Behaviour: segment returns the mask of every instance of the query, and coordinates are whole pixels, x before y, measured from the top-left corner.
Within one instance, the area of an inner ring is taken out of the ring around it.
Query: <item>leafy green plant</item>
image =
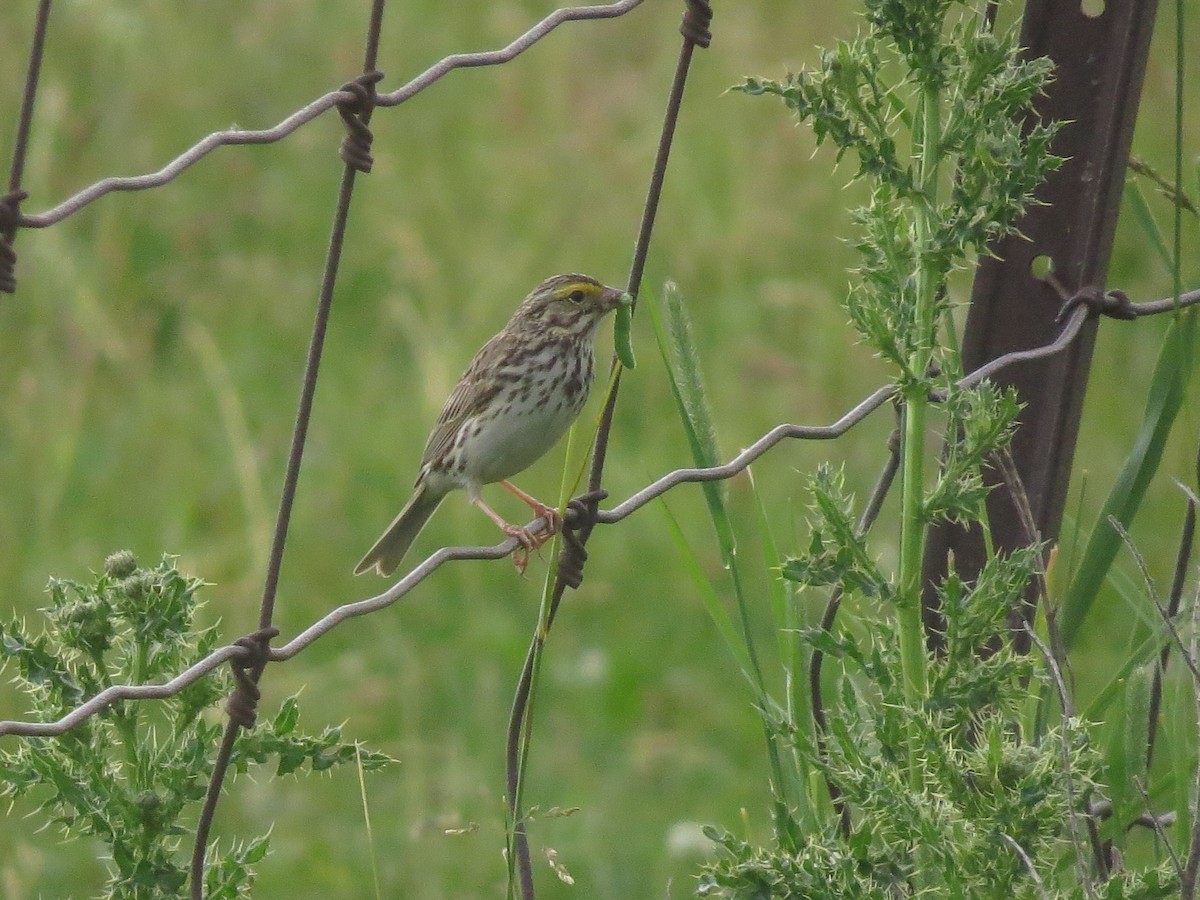
[[[865,343],[897,368],[897,388],[904,401],[901,483],[900,569],[897,598],[906,698],[913,704],[925,691],[919,594],[926,512],[923,486],[930,391],[951,388],[953,376],[961,371],[952,346],[938,341],[939,324],[948,319],[949,299],[944,285],[952,269],[993,239],[1010,231],[1044,176],[1061,162],[1047,150],[1057,125],[1038,122],[1023,133],[1020,122],[1050,78],[1051,64],[1045,59],[1020,61],[1014,39],[998,37],[965,14],[948,24],[953,3],[943,0],[910,3],[897,0],[868,0],[866,33],[823,54],[821,68],[791,76],[784,82],[748,78],[738,89],[751,95],[776,95],[812,126],[818,142],[832,141],[840,156],[852,150],[860,162],[855,177],[870,181],[870,203],[854,214],[862,232],[855,242],[861,261],[846,308]],[[990,415],[986,405],[976,405],[976,415]],[[982,431],[1004,429],[1002,420]]]
[[[25,799],[67,838],[93,838],[107,846],[109,878],[100,897],[143,900],[181,896],[187,877],[187,861],[179,855],[189,830],[183,822],[204,796],[222,726],[214,708],[229,691],[231,678],[221,669],[161,701],[116,703],[58,737],[24,738],[17,746],[0,748],[0,796]],[[42,721],[54,721],[90,697],[115,684],[146,684],[170,679],[211,652],[219,640],[217,626],[193,630],[202,580],[181,574],[167,556],[152,568],[140,567],[132,553],[125,551],[111,555],[93,582],[51,579],[45,627],[36,633],[21,621],[0,625],[2,660],[15,668],[14,680],[30,701],[30,714]],[[364,770],[378,769],[391,760],[343,740],[336,726],[313,736],[299,730],[297,698],[289,697],[274,718],[240,735],[231,764],[238,773],[273,760],[277,776],[309,769],[315,772],[357,760]],[[255,866],[269,851],[267,834],[222,849],[210,845],[205,888],[206,896],[220,898],[248,897]]]

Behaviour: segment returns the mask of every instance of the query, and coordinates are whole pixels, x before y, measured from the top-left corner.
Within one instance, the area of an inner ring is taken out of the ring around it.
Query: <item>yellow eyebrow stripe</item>
[[[556,297],[559,299],[567,298],[570,294],[577,290],[583,291],[586,296],[592,296],[599,292],[600,288],[589,282],[581,281],[567,282],[559,288],[556,293]]]

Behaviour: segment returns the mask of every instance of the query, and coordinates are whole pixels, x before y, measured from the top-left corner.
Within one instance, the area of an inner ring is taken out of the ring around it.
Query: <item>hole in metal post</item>
[[[1045,255],[1038,255],[1031,261],[1030,270],[1032,275],[1037,279],[1044,280],[1049,276],[1054,273],[1055,269],[1054,263],[1052,257]]]
[[[1106,8],[1106,4],[1105,0],[1081,0],[1080,8],[1082,13],[1089,18],[1097,18],[1103,15]]]

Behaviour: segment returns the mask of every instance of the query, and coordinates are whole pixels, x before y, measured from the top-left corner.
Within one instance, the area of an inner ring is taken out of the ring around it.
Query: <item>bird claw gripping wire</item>
[[[1132,320],[1138,317],[1135,305],[1123,291],[1118,290],[1102,291],[1092,285],[1080,289],[1070,296],[1064,299],[1064,304],[1056,318],[1056,324],[1060,324],[1066,320],[1077,306],[1087,306],[1094,315],[1102,315],[1121,320]]]
[[[341,91],[352,94],[353,99],[339,102],[338,111],[348,132],[341,145],[339,156],[349,166],[365,174],[372,170],[373,162],[371,151],[373,136],[367,124],[375,103],[375,85],[384,77],[382,72],[372,71],[342,86]]]
[[[257,705],[261,692],[251,671],[260,673],[268,660],[269,641],[280,634],[280,630],[272,625],[239,639],[233,643],[247,650],[246,656],[231,659],[230,664],[236,685],[226,704],[226,711],[232,721],[239,726],[248,730],[254,727],[257,715]]]
[[[23,190],[12,191],[0,198],[0,292],[14,294],[16,287],[15,268],[17,257],[11,241],[20,221],[20,203],[29,195]]]
[[[709,28],[713,15],[710,3],[705,0],[686,0],[686,7],[680,27],[681,34],[690,41],[701,48],[709,48],[712,36]]]

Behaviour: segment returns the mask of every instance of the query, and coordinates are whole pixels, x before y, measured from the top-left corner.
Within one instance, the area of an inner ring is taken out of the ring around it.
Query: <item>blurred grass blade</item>
[[[1176,314],[1165,336],[1155,369],[1141,425],[1132,448],[1088,538],[1082,559],[1064,596],[1059,622],[1064,646],[1070,649],[1078,635],[1120,546],[1120,537],[1107,521],[1111,515],[1128,528],[1141,504],[1149,484],[1159,467],[1165,444],[1182,405],[1193,367],[1196,314],[1194,308]]]
[[[1149,745],[1149,720],[1154,673],[1158,664],[1156,659],[1135,668],[1127,682],[1125,694],[1126,712],[1124,727],[1125,746],[1124,751],[1127,778],[1122,781],[1131,781],[1134,777],[1145,783],[1147,779],[1147,752]]]
[[[797,824],[792,814],[794,805],[789,799],[795,784],[795,773],[785,777],[782,764],[781,737],[772,715],[773,703],[768,693],[754,640],[749,609],[737,560],[734,532],[724,501],[722,484],[706,481],[702,486],[724,565],[731,577],[741,626],[742,651],[736,655],[739,660],[744,659],[755,693],[767,747],[772,789],[772,813],[776,836],[784,848],[795,852],[800,840]],[[669,281],[666,288],[666,324],[652,291],[643,286],[642,292],[668,376],[670,384],[696,467],[712,467],[720,463],[714,424],[704,389],[688,316],[681,294]]]
[[[1148,719],[1152,672],[1157,661],[1151,661],[1130,671],[1122,692],[1124,703],[1118,720],[1123,727],[1115,727],[1110,730],[1106,757],[1110,776],[1106,781],[1113,812],[1109,820],[1108,832],[1118,848],[1126,847],[1127,830],[1123,825],[1133,820],[1142,810],[1143,802],[1134,785],[1134,779],[1146,783],[1146,752],[1148,744]]]
[[[824,820],[814,806],[808,787],[812,773],[805,754],[800,749],[802,743],[811,743],[815,737],[808,678],[809,648],[799,637],[802,626],[794,600],[794,588],[782,575],[783,562],[751,467],[746,469],[755,503],[759,536],[765,564],[768,571],[778,655],[782,665],[785,680],[784,693],[786,704],[785,714],[787,725],[799,739],[793,739],[790,757],[796,773],[797,818],[809,828],[819,827]]]
[[[690,320],[680,292],[673,283],[667,282],[664,293],[667,314],[666,321],[672,354],[677,369],[674,374],[678,381],[680,395],[688,421],[694,432],[698,448],[697,463],[706,466],[718,465],[720,461],[715,429],[701,373]],[[720,487],[719,483],[710,483],[714,487]]]
[[[1132,179],[1126,184],[1131,189],[1126,194],[1131,204],[1136,220],[1147,238],[1158,254],[1170,275],[1174,278],[1175,266],[1171,251],[1168,247],[1162,232],[1154,218],[1140,184],[1137,179]]]
[[[765,565],[770,575],[771,606],[779,644],[780,659],[786,661],[791,657],[790,647],[796,645],[793,632],[800,626],[788,601],[789,595],[788,584],[780,573],[783,562],[768,519],[765,506],[753,475],[752,470],[749,466],[746,470],[755,504],[758,533]]]
[[[1081,714],[1081,719],[1085,721],[1097,721],[1116,718],[1107,714],[1112,703],[1122,695],[1131,673],[1157,655],[1169,639],[1164,627],[1161,633],[1156,633],[1148,637],[1123,657],[1121,666],[1113,672],[1108,682]]]
[[[679,412],[694,463],[697,467],[711,467],[720,464],[715,429],[700,373],[689,321],[680,294],[673,284],[668,281],[665,292],[667,319],[666,325],[653,292],[644,286],[642,292],[669,379],[669,384]],[[735,547],[733,532],[724,508],[723,487],[720,482],[704,482],[702,487],[717,536],[723,564],[730,567]]]
[[[355,742],[355,758],[362,809],[369,863],[372,877],[375,900],[381,900],[382,896],[379,874],[379,869],[375,847],[375,838],[370,817],[362,759],[362,744]]]
[[[754,681],[745,647],[728,612],[718,596],[711,581],[705,573],[698,558],[690,546],[678,521],[663,498],[659,504],[664,513],[671,535],[680,551],[685,570],[696,587],[703,603],[724,642],[748,681],[754,686]]]
[[[273,514],[264,492],[258,459],[258,451],[235,380],[212,335],[202,324],[194,323],[184,327],[185,341],[200,362],[200,368],[214,395],[234,466],[246,519],[246,529],[253,560],[260,561],[268,559],[274,524]]]

